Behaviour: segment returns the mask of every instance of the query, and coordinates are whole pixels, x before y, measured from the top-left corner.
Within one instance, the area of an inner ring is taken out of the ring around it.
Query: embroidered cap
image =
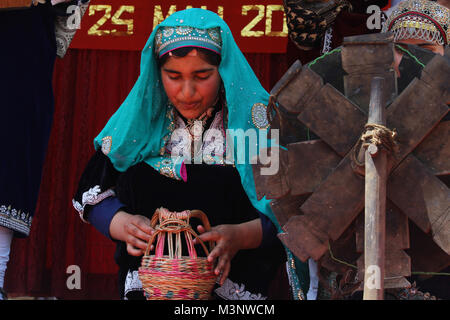
[[[222,41],[220,32],[220,28],[203,29],[195,28],[188,26],[179,26],[175,27],[160,27],[155,36],[155,48],[156,54],[160,57],[169,52],[178,48],[191,46],[195,47],[204,48],[215,52],[220,55],[222,47]]]
[[[435,2],[426,0],[407,0],[400,3],[393,11],[387,20],[383,28],[383,32],[392,31],[394,34],[395,41],[406,39],[421,39],[433,43],[441,45],[445,45],[449,44],[450,34],[449,26],[450,22],[450,10],[447,8]]]

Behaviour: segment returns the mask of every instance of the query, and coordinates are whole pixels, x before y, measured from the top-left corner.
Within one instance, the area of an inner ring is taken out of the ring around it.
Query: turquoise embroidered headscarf
[[[262,86],[237,45],[227,24],[216,14],[210,11],[193,8],[174,13],[154,29],[147,42],[141,56],[140,75],[131,91],[123,103],[110,119],[107,124],[93,142],[96,149],[102,148],[103,152],[108,156],[117,170],[122,172],[140,162],[144,161],[162,174],[177,179],[182,179],[183,161],[174,160],[164,154],[164,147],[174,129],[173,114],[163,87],[155,49],[155,38],[160,28],[175,27],[189,27],[203,30],[212,29],[219,30],[222,42],[221,52],[221,61],[218,70],[223,82],[226,96],[228,115],[228,129],[245,131],[259,129],[268,131],[268,122],[264,112],[269,100],[269,94]],[[243,165],[235,161],[236,168],[240,175],[242,184],[250,200],[255,208],[270,218],[280,232],[280,227],[269,205],[270,201],[266,199],[257,200],[251,163],[247,161]],[[250,152],[245,144],[234,143],[234,157],[242,157]],[[293,277],[294,282],[298,283],[297,277]],[[251,158],[256,154],[251,154],[246,157]]]

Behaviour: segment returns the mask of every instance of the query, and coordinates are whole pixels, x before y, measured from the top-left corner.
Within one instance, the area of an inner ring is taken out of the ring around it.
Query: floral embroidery
[[[244,285],[235,283],[227,278],[222,286],[214,290],[217,295],[222,298],[226,300],[265,300],[268,298],[263,296],[260,293],[256,294],[250,292],[246,290]]]
[[[20,210],[14,209],[11,205],[7,206],[3,205],[0,208],[0,226],[3,226],[15,231],[22,233],[28,236],[29,234],[32,222],[32,215],[31,215]]]
[[[125,301],[127,298],[127,294],[132,291],[143,291],[143,288],[142,283],[139,278],[139,275],[137,270],[131,271],[129,269],[125,281],[124,296]]]
[[[180,35],[186,35],[192,32],[193,28],[188,26],[184,27],[180,26],[176,28],[176,33]]]
[[[102,193],[100,193],[101,191],[100,186],[97,185],[82,194],[82,202],[81,204],[77,201],[74,199],[72,199],[72,203],[74,207],[78,212],[82,221],[87,223],[89,222],[84,219],[84,209],[87,204],[90,205],[94,205],[99,203],[105,199],[112,196],[115,196],[115,192],[111,189],[109,189]]]

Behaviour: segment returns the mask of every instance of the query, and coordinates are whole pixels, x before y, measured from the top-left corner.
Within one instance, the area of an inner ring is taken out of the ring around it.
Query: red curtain
[[[70,49],[64,59],[58,59],[55,64],[54,77],[55,110],[52,130],[42,180],[37,210],[34,217],[30,237],[23,239],[14,239],[5,280],[5,289],[12,296],[22,295],[33,296],[54,296],[60,299],[118,299],[116,268],[113,258],[115,245],[91,226],[82,222],[73,208],[71,200],[81,174],[90,157],[94,153],[93,140],[130,91],[139,74],[140,52],[129,51],[79,50]],[[282,76],[288,68],[285,54],[246,54],[247,59],[264,87],[269,91]],[[77,273],[81,278],[80,288],[73,279]],[[73,265],[80,268],[75,270],[68,268]]]

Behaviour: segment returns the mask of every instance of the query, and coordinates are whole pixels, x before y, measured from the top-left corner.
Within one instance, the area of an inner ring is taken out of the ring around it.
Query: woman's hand
[[[260,245],[262,238],[262,229],[260,218],[240,224],[224,224],[213,227],[210,231],[206,232],[203,226],[198,226],[199,238],[204,242],[215,241],[216,245],[206,259],[211,262],[218,258],[218,262],[214,271],[216,275],[220,276],[219,282],[221,286],[229,274],[232,259],[239,250],[255,248]]]
[[[132,215],[124,211],[118,211],[113,218],[110,225],[110,234],[113,239],[124,241],[127,245],[127,252],[133,256],[140,256],[144,254],[147,247],[147,244],[151,237],[154,231],[154,229],[150,227],[150,219],[144,216],[138,215]]]

